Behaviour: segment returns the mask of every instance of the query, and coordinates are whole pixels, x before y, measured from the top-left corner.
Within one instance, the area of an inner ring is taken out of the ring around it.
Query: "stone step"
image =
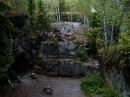
[[[69,42],[56,42],[58,43],[52,42],[42,42],[41,47],[41,54],[42,54],[44,58],[72,58],[77,56],[78,54],[78,47],[81,46],[81,45],[86,47],[86,44],[71,43]]]
[[[70,77],[71,76],[79,76],[83,75],[88,72],[91,71],[95,70],[99,70],[99,65],[97,64],[85,63],[72,59],[51,59],[47,58],[49,59],[44,59],[44,73],[47,75],[62,76]]]

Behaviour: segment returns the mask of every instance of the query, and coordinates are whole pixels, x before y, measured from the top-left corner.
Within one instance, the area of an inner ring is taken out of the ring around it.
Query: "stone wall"
[[[126,80],[126,75],[127,77],[130,77],[130,75],[129,75],[130,73],[129,74],[128,73],[127,74],[125,74],[125,76],[124,76],[124,72],[121,71],[122,71],[114,67],[113,67],[109,70],[109,77],[110,77],[110,79],[117,89],[122,93],[123,97],[130,97],[130,86],[129,83],[127,82],[127,80]],[[130,72],[130,71],[129,72]]]
[[[48,75],[57,76],[68,76],[66,77],[75,76],[79,76],[83,75],[88,72],[94,70],[98,70],[98,68],[99,70],[98,65],[91,64],[87,63],[86,64],[72,59],[51,59],[53,60],[47,59],[49,60],[45,59],[43,68],[44,67],[43,71],[44,69],[44,74]]]
[[[110,84],[118,89],[123,96],[124,97],[130,97],[130,58],[129,60],[130,53],[124,50],[120,51],[119,51],[115,48],[112,50],[110,50],[106,51],[105,49],[105,52],[101,54],[101,52],[99,58],[100,68],[103,76],[106,82],[108,82],[108,84]]]
[[[77,53],[78,44],[74,43],[60,42],[56,43],[52,42],[42,42],[41,51],[44,57],[53,57],[51,56],[56,57],[73,57],[77,56],[78,52]]]
[[[108,83],[109,84],[110,84],[116,88],[116,89],[120,91],[120,92],[123,96],[124,97],[130,97],[130,65],[127,65],[123,67],[122,68],[116,65],[111,65],[113,64],[107,65],[107,68],[105,64],[101,64],[101,60],[100,62],[100,69],[102,72],[102,74],[104,78]]]
[[[12,47],[10,48],[11,50],[10,54],[11,52],[11,54],[14,58],[15,59],[13,64],[12,64],[10,68],[16,72],[19,73],[23,73],[27,71],[27,70],[32,68],[34,64],[36,65],[38,64],[37,60],[38,61],[39,52],[40,52],[41,43],[43,38],[38,35],[34,37],[29,37],[25,32],[21,31],[16,31],[18,32],[14,32],[14,34],[12,36]]]

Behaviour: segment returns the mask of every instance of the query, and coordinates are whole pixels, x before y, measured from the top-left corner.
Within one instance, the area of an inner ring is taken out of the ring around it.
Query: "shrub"
[[[114,90],[114,89],[107,86],[103,86],[105,87],[99,88],[97,89],[96,93],[98,94],[102,94],[103,96],[104,97],[122,97],[117,90]]]
[[[9,50],[11,46],[11,42],[10,37],[11,32],[13,32],[14,28],[12,24],[7,18],[5,15],[5,14],[10,8],[10,7],[2,2],[0,2],[0,80],[3,80],[1,79],[6,78],[7,70],[6,65],[8,64],[12,64],[13,60],[13,57],[9,56]]]
[[[97,27],[93,28],[89,29],[91,30],[86,30],[85,32],[89,46],[89,55],[97,54],[97,49],[103,45],[103,41],[102,43],[101,38],[97,37],[100,35],[101,28]]]
[[[81,81],[81,90],[87,95],[91,95],[95,93],[96,93],[97,89],[102,87],[102,80],[99,74],[100,73],[94,72],[90,72],[88,73],[87,73],[83,79]]]
[[[0,81],[3,79],[7,78],[7,69],[3,67],[0,67]]]
[[[104,84],[99,72],[97,72],[93,71],[95,72],[90,72],[86,74],[84,78],[82,78],[81,83],[81,89],[83,92],[84,93],[88,96],[92,96],[96,94],[100,94],[104,97],[121,97],[119,93],[119,92],[116,91],[116,89],[114,89],[110,87],[109,87]]]
[[[34,66],[32,72],[40,74],[43,72],[42,69],[42,67],[35,65]]]
[[[94,13],[88,17],[90,18],[89,22],[90,26],[94,28],[97,27],[101,27],[102,25],[102,20],[100,19],[102,19],[99,13]]]
[[[90,49],[83,46],[79,46],[77,50],[78,50],[78,53],[77,58],[81,61],[85,61],[88,57],[88,50]]]
[[[129,34],[125,32],[121,33],[120,36],[119,41],[117,46],[118,50],[130,51],[130,37],[129,39],[130,35],[130,34]]]
[[[47,31],[51,31],[51,30],[50,27],[51,29],[50,24],[49,17],[47,16],[47,12],[46,12],[44,7],[45,5],[43,1],[41,0],[39,0],[38,3],[38,24],[36,24],[40,26],[37,28],[41,31],[46,32]]]
[[[115,44],[110,46],[106,49],[102,48],[98,50],[98,54],[100,62],[104,67],[102,68],[107,68],[107,70],[110,65],[116,66],[121,68],[119,69],[124,69],[122,68],[126,65],[129,65],[129,62],[126,63],[126,60],[129,61],[129,57],[130,53],[129,55],[130,49],[130,39],[128,38],[129,36],[129,34],[125,33],[121,33],[120,36],[118,43],[119,44]]]

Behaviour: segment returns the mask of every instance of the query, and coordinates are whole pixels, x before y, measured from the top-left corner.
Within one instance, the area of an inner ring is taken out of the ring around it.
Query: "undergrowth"
[[[99,94],[103,96],[101,97],[122,97],[117,90],[106,85],[105,84],[102,79],[99,73],[97,72],[90,72],[86,74],[84,78],[82,78],[81,83],[81,89],[85,95],[89,96],[90,97],[91,97],[96,94]]]
[[[77,59],[81,61],[86,61],[84,60],[88,59],[88,50],[90,49],[83,46],[79,46],[77,49],[78,52]]]

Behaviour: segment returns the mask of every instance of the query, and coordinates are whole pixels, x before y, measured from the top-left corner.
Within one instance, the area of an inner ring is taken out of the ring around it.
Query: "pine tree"
[[[29,30],[32,31],[33,31],[34,28],[35,30],[35,10],[36,8],[35,4],[35,0],[28,0],[28,13],[29,17],[28,18],[28,22]]]
[[[67,8],[66,9],[65,2],[64,0],[60,0],[59,3],[59,11],[61,16],[61,12],[65,12]]]
[[[38,3],[38,13],[39,11],[38,22],[39,29],[40,33],[42,31],[48,31],[50,29],[49,20],[49,16],[48,18],[45,11],[45,7],[43,6],[45,6],[43,1],[41,0],[39,0]]]

